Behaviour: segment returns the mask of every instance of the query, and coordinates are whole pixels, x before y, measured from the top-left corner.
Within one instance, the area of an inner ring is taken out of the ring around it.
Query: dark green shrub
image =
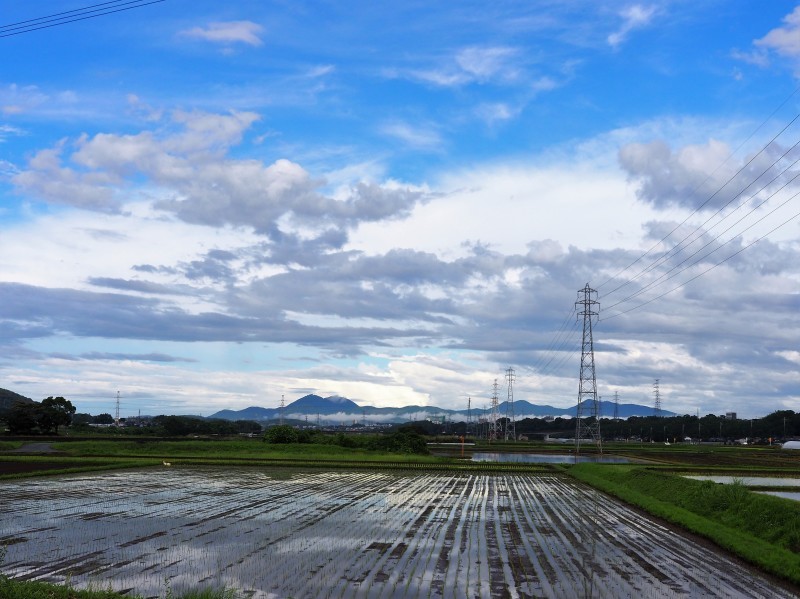
[[[299,436],[297,429],[288,425],[278,425],[267,428],[264,434],[264,441],[273,444],[284,444],[297,443]]]

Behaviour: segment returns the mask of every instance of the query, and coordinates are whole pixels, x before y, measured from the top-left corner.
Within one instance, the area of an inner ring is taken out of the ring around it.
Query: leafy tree
[[[273,444],[282,444],[297,443],[299,438],[298,431],[293,427],[289,425],[278,425],[267,428],[264,434],[264,441]]]
[[[40,403],[39,426],[42,431],[54,431],[57,436],[59,426],[67,426],[72,422],[72,418],[76,411],[76,409],[71,402],[63,397],[55,397],[49,396]]]
[[[91,414],[85,413],[75,413],[73,416],[71,426],[83,426],[91,424],[94,422],[94,418]]]
[[[30,433],[37,427],[38,421],[38,413],[40,409],[39,405],[35,403],[21,402],[16,402],[6,415],[6,422],[11,433]]]
[[[374,449],[398,453],[425,455],[429,454],[425,437],[417,433],[403,430],[384,436],[376,437],[370,444],[371,448]]]
[[[107,424],[109,425],[114,423],[114,419],[112,415],[107,413],[102,413],[93,417],[93,424]]]

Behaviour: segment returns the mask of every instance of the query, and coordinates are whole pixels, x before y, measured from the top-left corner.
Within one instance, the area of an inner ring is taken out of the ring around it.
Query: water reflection
[[[704,481],[710,481],[722,484],[732,484],[737,481],[746,486],[751,487],[755,486],[768,487],[800,487],[800,479],[796,478],[770,477],[731,476],[723,475],[686,475],[686,478]]]
[[[543,454],[488,452],[477,452],[472,454],[472,461],[482,462],[486,461],[505,462],[534,463],[559,464],[574,464],[576,461],[575,455],[565,454]],[[634,463],[634,461],[625,457],[606,455],[601,456],[593,455],[580,455],[577,460],[580,463],[588,462],[601,463]]]

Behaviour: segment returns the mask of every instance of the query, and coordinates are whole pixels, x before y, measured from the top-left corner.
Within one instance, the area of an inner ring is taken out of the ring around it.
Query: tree
[[[267,428],[264,434],[264,441],[273,444],[283,444],[298,443],[298,431],[290,425],[278,425]]]
[[[112,415],[107,413],[102,413],[93,417],[93,423],[96,424],[108,424],[106,425],[114,424],[114,419]]]
[[[71,402],[63,397],[55,397],[49,396],[40,403],[41,409],[39,417],[39,424],[41,431],[49,431],[53,430],[57,436],[59,426],[67,426],[72,422],[72,418],[76,411],[76,409]]]
[[[11,433],[30,433],[37,427],[38,419],[38,413],[40,406],[35,403],[21,402],[16,402],[6,415],[6,422]]]

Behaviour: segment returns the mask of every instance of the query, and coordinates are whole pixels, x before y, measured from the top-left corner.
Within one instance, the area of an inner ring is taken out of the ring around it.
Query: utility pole
[[[507,389],[506,421],[505,440],[508,441],[516,441],[515,421],[514,410],[513,385],[514,379],[515,377],[513,368],[510,367],[506,369]]]
[[[581,358],[579,390],[576,414],[576,426],[575,445],[576,461],[580,450],[581,438],[585,432],[596,445],[598,450],[602,455],[602,445],[600,431],[600,408],[597,393],[596,375],[593,345],[592,323],[597,320],[599,313],[599,303],[595,298],[598,291],[591,289],[588,282],[585,287],[578,291],[578,298],[575,304],[578,317],[583,317],[582,353]],[[590,424],[583,425],[582,420],[586,407],[583,403],[588,403],[589,415],[593,420]]]

